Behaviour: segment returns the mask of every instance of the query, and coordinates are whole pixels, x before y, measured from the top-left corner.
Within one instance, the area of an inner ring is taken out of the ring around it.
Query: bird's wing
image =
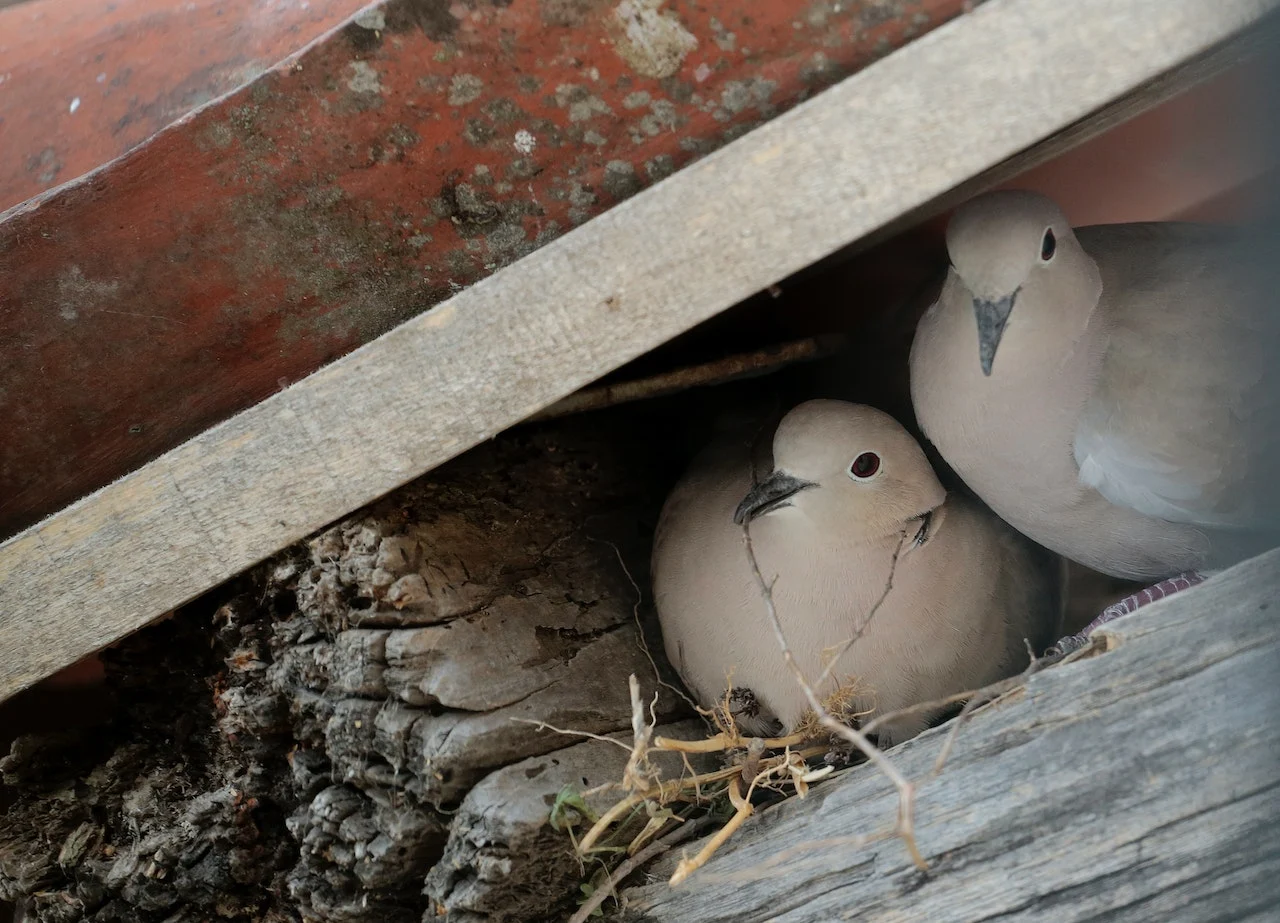
[[[1084,228],[1078,238],[1099,264],[1104,286],[1099,312],[1110,336],[1099,379],[1083,410],[1073,441],[1081,480],[1112,503],[1170,521],[1228,529],[1272,529],[1280,518],[1280,309],[1280,244],[1218,228],[1171,223]]]

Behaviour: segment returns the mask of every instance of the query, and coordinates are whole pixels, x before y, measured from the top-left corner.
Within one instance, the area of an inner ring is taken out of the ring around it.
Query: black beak
[[[977,323],[981,367],[985,376],[990,376],[992,369],[995,355],[1017,296],[1016,290],[1010,296],[993,301],[975,298],[973,302]]]
[[[815,483],[799,479],[783,471],[775,470],[769,477],[752,488],[738,506],[734,515],[734,522],[739,525],[743,525],[757,517],[789,504],[789,499],[800,491],[819,486]]]

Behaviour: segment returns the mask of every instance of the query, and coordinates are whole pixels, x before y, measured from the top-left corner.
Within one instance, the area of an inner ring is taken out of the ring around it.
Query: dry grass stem
[[[752,813],[752,804],[742,795],[740,777],[736,776],[730,781],[729,798],[735,808],[735,812],[728,822],[707,841],[702,848],[692,859],[683,857],[669,881],[672,886],[680,885],[695,871],[703,866],[711,857],[734,833]]]
[[[635,599],[632,609],[633,620],[636,627],[639,646],[650,664],[655,682],[677,695],[694,710],[698,709],[696,703],[680,688],[664,680],[646,640],[640,610],[643,603],[643,592],[628,568],[620,549],[616,544],[608,540],[586,536],[607,546],[612,549],[620,567],[635,593]]]
[[[578,909],[567,923],[585,923],[596,909],[616,891],[617,886],[636,870],[646,863],[699,832],[712,821],[705,817],[692,820],[672,832],[662,839],[647,846],[622,863],[610,873],[606,887],[596,890]]]
[[[798,733],[779,738],[745,738],[721,732],[711,737],[698,741],[683,740],[659,736],[654,739],[652,745],[654,749],[687,753],[711,753],[747,747],[751,741],[759,740],[765,749],[783,749],[790,746],[796,746],[813,737]]]
[[[548,730],[559,734],[586,738],[608,743],[618,746],[629,753],[633,750],[623,741],[595,733],[577,730],[560,728],[539,720],[516,717],[510,717],[510,721],[532,725],[541,730]]]

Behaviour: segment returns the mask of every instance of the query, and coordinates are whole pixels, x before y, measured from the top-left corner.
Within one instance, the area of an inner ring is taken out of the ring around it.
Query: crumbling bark
[[[623,794],[617,789],[628,755],[625,749],[597,740],[589,740],[566,749],[530,758],[490,774],[469,792],[456,815],[444,853],[427,875],[426,890],[438,915],[463,923],[514,923],[522,918],[513,912],[548,916],[564,903],[565,893],[577,893],[580,882],[589,879],[599,865],[579,866],[578,861],[564,862],[571,848],[566,836],[545,823],[556,793],[566,789],[588,793],[583,801],[599,815]],[[678,777],[682,768],[679,754],[654,752],[651,764],[669,778]],[[700,722],[688,721],[659,728],[657,733],[678,738],[697,738],[703,729]],[[691,764],[701,767],[708,761],[694,759]]]
[[[21,739],[0,766],[19,797],[0,833],[0,899],[23,899],[39,921],[286,921],[529,920],[563,915],[584,876],[565,835],[546,828],[548,807],[565,782],[602,782],[621,769],[625,751],[538,729],[531,721],[602,734],[630,729],[629,673],[637,674],[661,721],[689,714],[678,698],[658,686],[636,629],[634,589],[617,557],[621,554],[643,585],[650,529],[672,462],[636,428],[587,418],[504,436],[277,558],[223,592],[128,640],[108,656],[108,677],[119,706],[111,724],[83,734]]]

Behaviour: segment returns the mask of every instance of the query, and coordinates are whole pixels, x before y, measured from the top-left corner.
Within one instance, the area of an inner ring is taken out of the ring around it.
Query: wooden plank
[[[996,920],[1111,921],[1273,919],[1280,902],[1280,785],[1280,624],[1275,611],[1280,572],[1279,550],[1234,567],[1201,585],[1104,628],[1112,649],[1090,659],[1058,666],[1031,677],[1022,696],[976,716],[963,731],[941,775],[929,776],[950,727],[937,728],[890,752],[896,766],[917,783],[916,840],[931,869],[919,873],[896,838],[861,846],[851,840],[892,827],[897,795],[875,770],[861,766],[817,789],[804,802],[792,800],[753,818],[705,868],[676,890],[662,882],[625,893],[630,921],[799,922],[853,919],[952,921]]]
[[[1080,0],[992,0],[803,105],[329,366],[0,545],[0,698],[9,695],[122,636],[315,529],[406,482],[740,300],[931,200],[1254,24],[1275,5],[1271,0],[1125,0]]]
[[[945,213],[979,193],[995,187],[1035,188],[1039,184],[1016,182],[1038,168],[1197,87],[1234,72],[1236,93],[1246,94],[1246,81],[1265,81],[1270,76],[1259,59],[1274,47],[1277,37],[1275,26],[1242,35],[1237,40],[1214,47],[1179,67],[1154,77],[1131,93],[1121,97],[1052,136],[956,186],[943,195],[904,214],[858,242],[851,250],[859,252],[869,249],[915,225]],[[1256,143],[1250,145],[1237,139],[1237,147],[1249,150],[1231,177],[1241,184],[1259,180],[1275,168],[1275,151]],[[1241,130],[1257,132],[1256,125]],[[1083,219],[1076,224],[1095,223]]]
[[[0,417],[0,540],[6,539],[422,312],[960,13],[965,0],[820,0],[802,12],[792,0],[708,0],[677,4],[656,0],[378,0],[304,48],[303,44],[359,1],[218,0],[166,6],[166,0],[130,0],[81,13],[82,0],[37,0],[0,14],[0,210],[47,184],[72,180],[0,215]]]

